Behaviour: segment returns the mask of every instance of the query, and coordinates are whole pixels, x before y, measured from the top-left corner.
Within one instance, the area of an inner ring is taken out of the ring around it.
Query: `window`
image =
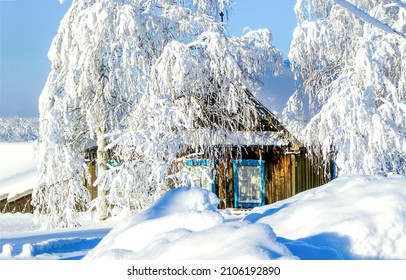
[[[243,207],[254,207],[264,205],[265,200],[264,195],[264,188],[265,184],[264,175],[264,161],[256,160],[233,160],[234,192],[234,208]]]
[[[215,193],[216,189],[213,170],[210,165],[210,160],[204,159],[195,159],[191,160],[186,160],[186,166],[189,172],[189,176],[187,182],[187,186],[196,187],[201,187],[206,189]]]

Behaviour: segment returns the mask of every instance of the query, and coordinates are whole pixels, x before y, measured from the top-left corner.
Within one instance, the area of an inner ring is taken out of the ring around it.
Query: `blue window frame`
[[[331,180],[333,180],[337,178],[337,166],[335,162],[332,162],[331,167]]]
[[[186,184],[187,186],[196,187],[201,187],[213,192],[216,193],[216,185],[214,177],[214,170],[212,169],[210,160],[204,159],[190,159],[186,161],[186,166],[189,172],[189,177]]]
[[[265,186],[264,165],[264,161],[260,160],[232,160],[233,165],[234,199],[234,207],[237,208],[239,207],[248,208],[265,205]]]

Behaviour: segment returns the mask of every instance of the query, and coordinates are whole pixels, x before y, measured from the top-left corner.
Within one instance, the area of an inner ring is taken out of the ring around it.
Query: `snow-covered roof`
[[[34,156],[34,142],[16,142],[12,143],[0,142],[0,196],[4,197],[7,193],[8,199],[26,193],[26,191],[35,187],[37,183],[37,167],[38,161]]]
[[[16,201],[32,194],[33,190],[33,188],[30,188],[25,190],[20,193],[13,194],[12,197],[9,193],[7,199],[8,203]]]
[[[237,144],[247,146],[263,145],[272,146],[286,146],[290,144],[288,139],[284,137],[283,133],[279,132],[271,132],[267,131],[263,132],[252,132],[238,131],[230,134],[228,136],[225,144]]]
[[[194,145],[201,142],[208,143],[213,146],[220,145],[249,146],[287,146],[291,144],[290,140],[283,131],[235,131],[224,134],[218,131],[195,130],[193,131],[187,131],[183,137],[185,144]]]

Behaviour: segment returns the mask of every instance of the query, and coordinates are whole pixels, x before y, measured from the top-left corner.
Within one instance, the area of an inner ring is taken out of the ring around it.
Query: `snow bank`
[[[12,143],[0,142],[0,195],[7,194],[10,199],[13,196],[35,187],[37,183],[37,167],[38,161],[34,156],[34,142],[19,142]]]
[[[19,259],[30,260],[34,259],[41,260],[68,259],[81,259],[87,252],[95,247],[117,221],[113,218],[108,221],[87,221],[83,227],[59,229],[41,229],[41,226],[34,223],[33,214],[27,213],[24,214],[20,213],[6,213],[0,215],[0,260],[10,260]]]
[[[170,191],[149,208],[117,224],[108,234],[112,221],[108,220],[102,223],[109,228],[99,229],[102,225],[90,223],[88,227],[62,230],[40,230],[33,223],[31,214],[0,214],[0,259],[45,259],[80,258],[91,250],[85,259],[188,259],[264,259],[277,258],[292,259],[297,257],[301,259],[406,259],[406,176],[346,176],[337,179],[325,185],[299,194],[286,200],[252,210],[245,218],[231,217],[217,210],[218,200],[214,194],[199,188],[180,188]]]
[[[270,205],[254,209],[244,220],[257,223],[265,223],[271,226],[278,236],[283,236],[283,241],[295,255],[305,258],[309,258],[380,259],[406,259],[406,176],[391,176],[387,177],[375,176],[343,176],[321,187],[301,193],[289,199]],[[325,255],[326,251],[320,253],[323,255],[311,256],[307,255],[321,249],[330,250],[330,256]]]
[[[181,188],[170,191],[155,204],[143,212],[130,218],[111,231],[86,258],[90,259],[276,259],[280,258],[289,259],[297,258],[304,259],[406,259],[406,176],[344,176],[320,187],[299,194],[291,198],[266,206],[255,208],[244,219],[237,221],[224,220],[223,216],[216,210],[218,201],[214,194],[199,188]]]
[[[169,191],[153,205],[142,212],[131,217],[113,229],[100,243],[96,248],[87,255],[85,259],[231,259],[261,259],[294,258],[289,250],[283,245],[276,241],[276,237],[269,225],[261,224],[253,224],[249,222],[225,222],[223,217],[217,210],[219,200],[212,192],[199,188],[180,187]]]

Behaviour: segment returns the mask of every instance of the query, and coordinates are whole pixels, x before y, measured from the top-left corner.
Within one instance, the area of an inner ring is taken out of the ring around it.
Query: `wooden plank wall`
[[[2,213],[13,213],[17,212],[26,213],[33,213],[33,208],[31,204],[31,200],[32,198],[31,194],[29,194],[12,202],[2,201],[0,207],[1,214]]]
[[[217,185],[217,195],[221,201],[219,208],[234,208],[234,192],[233,169],[233,165],[231,161],[231,156],[228,154],[224,156],[223,161],[219,161],[216,167],[217,173],[215,177]]]
[[[241,154],[241,159],[261,159],[265,161],[265,204],[269,204],[281,200],[291,197],[300,192],[319,186],[325,182],[322,167],[315,167],[315,165],[321,165],[321,161],[310,161],[305,152],[296,151],[293,153],[286,152],[288,148],[272,147],[265,149],[258,147],[246,147]],[[223,157],[216,166],[216,177],[217,195],[221,201],[220,208],[232,208],[234,204],[233,172],[231,159],[236,157],[236,151],[230,150],[228,154]]]
[[[265,192],[266,204],[272,203],[281,200],[291,197],[298,193],[321,185],[330,180],[329,175],[324,172],[322,159],[314,158],[312,162],[304,151],[297,151],[291,153],[285,149],[277,148],[275,147],[262,153],[262,159],[265,160]]]
[[[7,203],[7,197],[4,199],[0,200],[0,213],[5,213],[6,208],[5,207]]]
[[[296,193],[298,193],[321,185],[325,183],[330,180],[329,175],[325,172],[326,168],[323,168],[323,162],[320,160],[322,159],[314,158],[312,162],[307,156],[303,154],[304,155],[296,155]],[[327,170],[329,168],[327,165]]]
[[[86,182],[86,186],[88,189],[92,200],[96,198],[97,198],[98,192],[97,186],[94,186],[94,183],[97,177],[96,174],[96,164],[94,161],[89,164],[89,171],[91,178],[90,182],[87,182],[87,179]]]
[[[266,159],[266,164],[268,164],[270,169],[271,177],[270,181],[271,181],[270,185],[265,186],[271,189],[269,198],[267,202],[270,203],[285,199],[290,197],[294,195],[294,192],[292,190],[296,183],[292,181],[293,177],[292,168],[292,163],[290,155],[285,155],[282,151],[274,150],[270,157]]]
[[[94,186],[94,183],[97,178],[96,165],[96,160],[97,154],[96,156],[97,151],[96,147],[94,147],[87,150],[86,151],[83,155],[88,166],[90,175],[90,182],[84,175],[83,178],[83,185],[89,190],[90,196],[92,200],[96,198],[97,198],[98,193],[97,186]]]
[[[300,192],[319,186],[327,181],[323,172],[322,162],[316,160],[310,161],[307,156],[304,150],[289,151],[288,147],[283,148],[279,147],[246,147],[238,152],[235,148],[230,147],[216,163],[215,169],[216,193],[220,200],[220,208],[234,208],[233,166],[231,160],[238,158],[244,159],[265,160],[265,204],[268,204],[291,197]],[[179,162],[179,166],[173,165],[173,172],[181,169],[185,163]],[[201,157],[208,158],[208,154]]]

